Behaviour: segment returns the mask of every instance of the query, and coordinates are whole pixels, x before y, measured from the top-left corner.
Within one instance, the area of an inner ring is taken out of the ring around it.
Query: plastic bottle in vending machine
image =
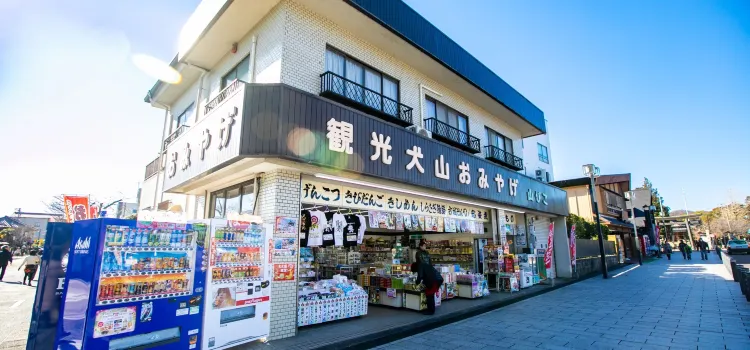
[[[106,231],[106,235],[105,239],[106,243],[107,246],[111,246],[114,240],[114,230],[113,228],[108,226]]]
[[[129,230],[128,231],[128,237],[126,246],[133,247],[135,246],[136,230],[132,228]]]
[[[117,246],[122,245],[122,230],[119,229],[115,231],[113,240],[112,244],[113,246]]]
[[[186,233],[184,232],[186,231],[181,231],[181,247],[186,248],[188,247],[188,238]]]

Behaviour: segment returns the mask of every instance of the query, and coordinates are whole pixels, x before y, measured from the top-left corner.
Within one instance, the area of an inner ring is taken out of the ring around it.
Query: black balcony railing
[[[146,167],[145,171],[145,175],[144,179],[147,179],[156,174],[161,170],[163,169],[162,164],[162,158],[163,157],[159,156],[148,164]]]
[[[476,137],[472,136],[468,133],[463,131],[448,124],[440,121],[434,118],[429,118],[424,120],[424,127],[432,133],[432,137],[450,144],[472,153],[478,153],[481,151],[480,146],[480,140]]]
[[[181,135],[186,132],[189,127],[186,125],[181,125],[164,140],[164,150],[166,150],[168,145],[176,139]]]
[[[401,103],[378,92],[365,87],[332,72],[326,72],[321,75],[321,95],[338,101],[351,107],[356,108],[375,115],[391,122],[404,126],[408,126],[413,124],[412,117],[412,108]]]
[[[494,161],[514,170],[522,170],[524,167],[523,163],[523,159],[495,146],[489,145],[491,146],[485,146],[485,158]]]
[[[215,108],[237,89],[243,81],[238,80],[234,80],[227,86],[213,99],[204,107],[204,116],[208,114],[212,110]]]

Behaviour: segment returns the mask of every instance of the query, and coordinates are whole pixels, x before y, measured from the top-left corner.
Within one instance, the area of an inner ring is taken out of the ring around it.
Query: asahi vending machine
[[[207,350],[223,349],[253,341],[266,339],[270,332],[270,304],[272,275],[268,239],[272,234],[265,232],[274,226],[266,227],[258,217],[249,221],[238,221],[219,219],[200,220],[191,223],[197,227],[203,226],[208,233],[206,243],[206,258],[208,265],[206,276],[205,306],[203,328],[202,349]]]
[[[190,349],[200,348],[205,274],[201,259],[205,238],[189,224],[110,219],[77,221],[74,226],[63,294],[63,303],[56,341],[57,349]]]

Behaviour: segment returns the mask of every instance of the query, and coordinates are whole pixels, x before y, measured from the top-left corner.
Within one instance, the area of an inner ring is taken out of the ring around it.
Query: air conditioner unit
[[[432,137],[432,133],[428,130],[416,125],[413,125],[406,128],[406,129],[419,135],[424,136],[430,138]]]
[[[542,169],[539,169],[535,170],[535,178],[540,181],[545,182],[546,182],[546,170]]]

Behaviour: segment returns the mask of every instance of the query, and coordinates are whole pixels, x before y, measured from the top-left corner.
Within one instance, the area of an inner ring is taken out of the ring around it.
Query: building
[[[524,169],[525,174],[538,180],[548,183],[554,181],[553,169],[550,149],[549,130],[546,133],[530,137],[524,138],[522,141]]]
[[[601,175],[595,179],[594,194],[600,217],[601,223],[610,229],[610,240],[616,239],[618,246],[624,248],[624,257],[629,259],[634,258],[635,243],[633,239],[633,227],[629,220],[628,208],[626,204],[625,193],[631,189],[631,174],[616,174],[614,175]],[[590,193],[591,180],[587,177],[556,181],[550,184],[566,190],[570,214],[575,214],[590,222],[595,222],[595,215],[592,205],[592,201]]]
[[[521,139],[546,133],[544,113],[420,15],[399,0],[379,1],[264,0],[260,1],[204,1],[190,19],[179,41],[184,44],[171,65],[182,73],[182,84],[155,83],[144,100],[165,112],[163,147],[147,167],[140,199],[140,213],[157,210],[179,213],[186,219],[262,217],[268,223],[279,217],[301,218],[301,211],[374,213],[397,220],[410,216],[419,219],[419,233],[432,242],[453,241],[468,248],[467,259],[450,260],[476,271],[483,244],[489,241],[502,245],[507,252],[546,252],[551,228],[556,249],[550,268],[542,271],[548,278],[571,276],[565,220],[569,210],[565,192],[525,174]],[[297,280],[272,282],[271,339],[290,337],[297,332]],[[275,256],[272,261],[303,268],[296,256]],[[379,231],[408,233],[403,222],[400,231],[389,223],[374,228]],[[436,223],[428,229],[421,220]],[[376,215],[368,215],[370,229]]]

